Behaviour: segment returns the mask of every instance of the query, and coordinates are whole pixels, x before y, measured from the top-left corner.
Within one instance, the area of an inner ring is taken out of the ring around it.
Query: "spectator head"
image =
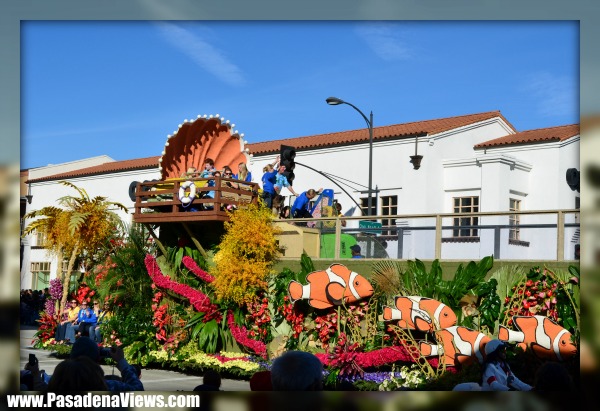
[[[271,370],[271,375],[272,387],[274,391],[318,391],[323,389],[322,384],[322,373],[323,369],[321,361],[313,354],[301,351],[287,351],[279,357],[274,360]]]
[[[314,198],[317,194],[316,190],[312,189],[308,189],[306,193],[307,197],[310,199]]]
[[[210,169],[214,167],[214,160],[210,158],[206,158],[204,161],[205,168],[206,170]]]
[[[75,342],[72,347],[70,355],[71,359],[75,359],[79,357],[84,356],[94,361],[98,361],[99,357],[99,352],[98,345],[88,337],[84,336],[80,336]]]
[[[224,166],[222,174],[223,174],[223,177],[228,178],[232,178],[233,174],[233,173],[230,167],[228,166]]]
[[[218,389],[221,385],[221,378],[220,374],[216,371],[212,370],[207,370],[204,375],[203,378],[203,384],[205,385],[209,385]]]
[[[259,371],[253,374],[249,381],[251,391],[272,391],[271,372],[267,370],[268,371]]]
[[[360,255],[361,253],[361,247],[357,244],[356,244],[352,246],[351,245],[350,250],[351,250],[353,255]]]
[[[48,392],[54,392],[107,391],[108,389],[104,379],[104,374],[102,368],[92,360],[85,356],[81,356],[76,358],[67,359],[58,364],[48,384]]]
[[[500,359],[506,359],[506,347],[507,347],[505,343],[497,339],[493,339],[486,344],[484,349],[486,357],[485,362],[492,362],[496,361]]]

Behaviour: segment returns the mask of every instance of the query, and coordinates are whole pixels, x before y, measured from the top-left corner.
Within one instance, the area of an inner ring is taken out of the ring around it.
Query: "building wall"
[[[127,223],[131,223],[134,204],[129,197],[129,186],[132,181],[141,181],[161,178],[157,168],[149,170],[140,170],[111,174],[82,177],[67,180],[87,192],[90,198],[101,196],[107,197],[108,201],[122,203],[128,210],[127,214],[119,209],[114,211]],[[50,278],[54,278],[58,267],[56,259],[43,248],[37,248],[37,240],[36,235],[28,235],[22,241],[24,248],[24,254],[21,272],[21,289],[31,288],[32,281],[31,262],[51,262]],[[27,206],[28,211],[40,209],[47,206],[57,206],[57,199],[69,195],[77,197],[79,194],[72,188],[63,185],[56,181],[32,183],[31,190],[33,196],[32,203]],[[30,223],[26,220],[25,225]]]
[[[409,157],[415,154],[415,136],[375,142],[373,146],[373,185],[380,191],[373,197],[398,196],[398,215],[411,215],[453,212],[453,197],[478,196],[480,200],[480,211],[508,211],[510,198],[521,199],[521,210],[573,209],[579,193],[571,191],[565,180],[566,169],[573,167],[579,168],[579,136],[563,142],[551,142],[473,150],[476,144],[510,134],[511,130],[500,118],[439,134],[417,138],[417,152],[424,156],[420,170],[414,170]],[[369,143],[297,151],[296,161],[327,174],[340,183],[347,193],[320,174],[300,165],[295,170],[294,188],[299,193],[311,188],[332,188],[346,215],[360,216],[361,212],[355,203],[367,197]],[[435,218],[404,218],[396,221],[397,225],[405,228],[400,249],[398,240],[388,238],[386,250],[389,258],[418,259],[433,259],[435,248]],[[130,182],[159,179],[159,169],[152,169],[76,178],[68,181],[86,190],[90,197],[101,195],[126,206],[130,212],[134,209],[128,194]],[[529,246],[508,244],[508,230],[501,230],[499,249],[501,259],[522,260],[551,260],[556,258],[556,229],[522,229],[522,240],[529,242]],[[451,260],[476,259],[493,254],[496,247],[494,230],[480,230],[480,241],[472,243],[442,243],[442,258]],[[28,211],[56,204],[56,200],[62,196],[75,194],[74,190],[51,181],[32,184],[33,202],[27,205]],[[30,262],[52,261],[51,278],[56,274],[56,262],[42,249],[32,249],[36,239],[30,236],[22,240],[25,246],[21,288],[30,288],[31,281]],[[274,161],[276,154],[252,156],[249,169],[253,172],[253,181],[260,182],[263,166]],[[574,259],[574,239],[579,240],[576,228],[566,228],[565,258]],[[521,224],[556,223],[556,218],[551,216],[522,216]],[[508,217],[482,217],[480,224],[508,224]],[[347,229],[358,229],[358,220],[348,221]],[[131,222],[131,214],[122,214],[124,221]],[[452,237],[452,230],[444,230],[443,237]],[[452,218],[446,218],[442,225],[452,225]],[[284,189],[289,204],[294,198]],[[574,222],[574,217],[570,216],[565,221]]]

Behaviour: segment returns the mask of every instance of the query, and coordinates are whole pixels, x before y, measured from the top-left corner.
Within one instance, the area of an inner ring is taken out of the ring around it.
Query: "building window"
[[[32,284],[31,288],[34,290],[42,290],[47,287],[49,287],[50,267],[50,262],[32,262],[31,265],[32,280]]]
[[[381,215],[386,216],[397,215],[398,196],[382,196],[381,199]],[[384,235],[396,235],[396,219],[392,218],[383,218],[381,221],[384,229],[381,234]],[[391,228],[386,231],[386,227]]]
[[[361,210],[362,210],[364,215],[377,215],[377,197],[372,197],[371,200],[372,204],[371,205],[371,213],[368,213],[368,197],[363,197],[365,198],[360,198]]]
[[[510,228],[509,233],[509,240],[520,240],[520,215],[509,215],[509,224]],[[509,211],[521,211],[521,200],[513,199],[509,199]]]
[[[36,232],[35,239],[35,246],[33,247],[40,248],[45,248],[47,240],[45,233],[41,232]]]
[[[465,216],[453,218],[453,237],[478,237],[478,229],[473,227],[478,225],[478,216]],[[473,196],[471,197],[463,197],[453,198],[453,213],[464,213],[479,212],[479,196]]]

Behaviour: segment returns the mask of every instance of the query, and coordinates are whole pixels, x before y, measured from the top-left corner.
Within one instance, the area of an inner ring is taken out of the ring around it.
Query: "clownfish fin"
[[[421,355],[426,356],[424,357],[439,355],[439,352],[438,345],[422,341],[419,344],[419,348]]]
[[[315,299],[310,299],[308,303],[311,307],[318,309],[325,309],[329,308],[333,306],[331,303]]]
[[[388,321],[393,319],[392,313],[392,309],[390,307],[386,306],[384,306],[383,309],[383,319],[384,321]]]
[[[509,332],[508,328],[503,325],[499,325],[499,328],[498,339],[502,341],[508,341],[509,339]]]
[[[288,288],[291,299],[294,301],[301,299],[303,294],[303,288],[302,284],[296,281],[292,280],[289,285]]]
[[[337,305],[341,305],[343,301],[344,294],[345,288],[339,283],[335,282],[331,282],[326,286],[325,291],[327,298],[332,304]]]
[[[428,332],[432,330],[432,324],[419,316],[417,316],[414,321],[415,328],[419,331],[424,332]]]

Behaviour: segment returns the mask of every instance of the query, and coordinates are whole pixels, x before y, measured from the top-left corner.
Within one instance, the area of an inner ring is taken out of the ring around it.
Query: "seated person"
[[[87,302],[83,301],[78,315],[77,324],[78,324],[77,331],[77,336],[89,336],[89,330],[91,326],[95,326],[97,322],[97,317],[95,312],[89,306]]]
[[[291,213],[293,218],[311,218],[312,216],[309,210],[310,205],[310,201],[318,194],[322,193],[322,188],[318,190],[310,189],[304,192],[299,196],[295,200],[293,204],[291,209]]]

